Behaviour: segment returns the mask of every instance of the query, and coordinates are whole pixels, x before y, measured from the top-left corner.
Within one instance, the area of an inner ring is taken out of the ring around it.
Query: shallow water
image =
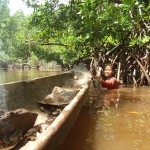
[[[90,101],[90,105],[85,105],[82,109],[78,117],[76,122],[63,145],[62,146],[62,150],[121,150],[149,150],[150,130],[150,87],[141,87],[137,88],[127,87],[122,87],[119,89],[110,91],[105,94],[95,95],[94,91],[90,90],[86,99],[92,99],[93,102]],[[101,111],[101,105],[103,102],[108,105]]]
[[[59,74],[61,72],[59,71],[45,71],[31,70],[25,69],[27,70],[8,70],[0,69],[0,84],[11,82],[13,82],[25,80],[29,80],[34,79],[40,77],[46,76]]]

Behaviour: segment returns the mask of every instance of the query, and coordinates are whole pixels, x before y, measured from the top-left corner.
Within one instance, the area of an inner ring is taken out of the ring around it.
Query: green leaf
[[[134,0],[124,0],[124,3],[128,5],[133,5],[134,4]]]
[[[148,42],[149,40],[150,42],[150,36],[143,35],[145,36],[142,38],[142,42],[143,44]]]

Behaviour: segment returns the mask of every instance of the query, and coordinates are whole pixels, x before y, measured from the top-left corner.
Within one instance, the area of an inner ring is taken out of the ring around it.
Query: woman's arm
[[[109,89],[107,90],[112,89],[117,89],[119,86],[119,82],[115,79],[117,78],[111,78],[113,79],[107,80],[105,81],[97,78],[97,80],[101,83],[102,87]]]

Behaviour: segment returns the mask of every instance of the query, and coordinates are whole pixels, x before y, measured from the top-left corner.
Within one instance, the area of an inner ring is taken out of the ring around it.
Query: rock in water
[[[18,130],[22,130],[24,132],[28,131],[31,127],[32,128],[37,118],[38,114],[34,113],[24,109],[18,109],[16,110],[7,112],[3,115],[0,116],[0,135],[8,135]]]

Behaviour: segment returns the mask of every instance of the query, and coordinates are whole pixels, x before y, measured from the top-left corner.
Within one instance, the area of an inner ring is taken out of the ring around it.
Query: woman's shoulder
[[[111,79],[107,79],[111,81],[112,79],[112,81],[116,81],[118,80],[114,77],[109,78]]]
[[[113,84],[119,84],[119,80],[118,82],[117,78],[113,77],[106,81],[107,82],[111,82]]]

